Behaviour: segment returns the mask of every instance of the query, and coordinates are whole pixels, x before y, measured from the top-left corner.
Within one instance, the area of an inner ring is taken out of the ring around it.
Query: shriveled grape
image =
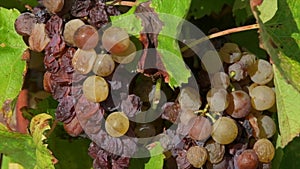
[[[207,94],[207,101],[210,107],[211,112],[212,111],[216,111],[219,112],[223,111],[228,107],[229,101],[229,97],[227,92],[224,88],[220,88],[216,89],[217,88],[212,88]]]
[[[198,110],[201,106],[202,103],[200,97],[199,93],[194,88],[188,87],[186,87],[181,90],[179,95],[178,98],[177,98],[181,108],[184,111],[189,110],[194,111]]]
[[[222,161],[225,153],[225,146],[214,141],[214,140],[210,140],[206,142],[205,148],[207,149],[208,153],[208,161],[212,163],[212,164],[216,164]]]
[[[77,50],[74,55],[72,59],[72,65],[77,72],[81,74],[86,74],[90,72],[91,71],[97,56],[97,55],[94,49],[87,50],[77,49]]]
[[[253,108],[260,111],[266,110],[270,108],[274,105],[276,100],[275,99],[275,93],[270,87],[266,86],[257,86],[250,90],[249,92],[251,99],[251,103]]]
[[[74,42],[76,47],[86,50],[88,50],[96,47],[98,43],[99,39],[99,35],[97,31],[93,26],[89,25],[82,25],[75,31],[73,39]]]
[[[129,36],[127,32],[121,28],[115,27],[112,26],[104,31],[102,38],[102,43],[104,48],[108,51],[109,51],[113,54],[121,54],[127,50],[127,49],[130,45],[130,41]]]
[[[243,151],[238,157],[237,160],[237,165],[239,168],[240,169],[257,169],[259,162],[258,157],[254,150],[249,150],[251,149]]]
[[[220,117],[213,125],[213,129],[211,135],[212,137],[217,143],[222,144],[228,144],[234,141],[237,136],[238,132],[238,128],[236,122],[232,119],[228,117]]]
[[[43,5],[47,8],[48,11],[52,13],[56,13],[61,11],[64,5],[64,1],[66,0],[42,0]]]
[[[241,57],[241,52],[238,45],[234,43],[225,43],[223,47],[220,49],[219,54],[223,61],[227,63],[233,63],[239,61]]]
[[[45,24],[41,24],[37,23],[38,24],[35,24],[31,34],[29,38],[29,45],[31,50],[38,52],[42,52],[48,44],[50,42],[50,38],[48,37],[46,33]]]
[[[266,115],[261,115],[257,117],[257,121],[259,129],[259,135],[256,136],[259,138],[270,138],[275,134],[276,130],[276,125],[273,119],[270,117]]]
[[[253,65],[248,68],[248,72],[252,81],[258,84],[262,85],[266,84],[272,80],[274,75],[273,73],[273,69],[271,64],[265,60],[261,59],[258,59]]]
[[[214,74],[211,80],[212,88],[222,88],[226,89],[229,85],[230,83],[230,79],[228,75],[224,72],[218,72]]]
[[[37,22],[34,14],[27,12],[23,13],[16,19],[16,20],[14,24],[15,29],[17,33],[23,36],[30,36],[34,27],[36,22]]]
[[[115,67],[115,63],[112,58],[111,55],[107,54],[101,54],[97,55],[97,56],[93,66],[93,71],[96,75],[104,77],[109,75],[113,72]]]
[[[226,110],[226,113],[235,118],[242,118],[246,116],[250,113],[251,107],[251,101],[249,95],[245,92],[241,90],[237,90],[239,91],[235,91],[231,92],[229,102],[229,104]]]
[[[272,143],[272,142],[265,138],[264,138],[256,141],[253,147],[253,149],[256,153],[258,157],[260,162],[267,163],[271,162],[274,157],[275,151],[275,149]]]
[[[105,127],[106,131],[110,136],[114,137],[118,137],[122,136],[126,133],[129,128],[129,120],[127,116],[122,112],[114,112],[110,114],[109,115],[105,122]]]
[[[208,157],[207,150],[203,147],[197,146],[193,146],[189,148],[186,155],[187,156],[187,160],[195,167],[198,168],[202,167],[205,163]]]
[[[94,102],[100,102],[106,100],[107,96],[108,98],[109,88],[107,82],[101,77],[93,75],[93,76],[88,77],[84,82],[82,87],[84,96],[88,99],[87,100]]]
[[[63,37],[64,35],[64,40],[70,45],[75,46],[74,37],[75,31],[80,27],[84,25],[84,22],[82,20],[78,19],[73,19],[69,21],[65,24],[64,28]]]

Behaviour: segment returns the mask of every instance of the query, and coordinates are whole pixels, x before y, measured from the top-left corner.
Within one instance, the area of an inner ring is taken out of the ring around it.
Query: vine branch
[[[215,38],[226,35],[239,32],[255,29],[258,29],[259,27],[259,25],[257,24],[251,24],[253,25],[248,25],[234,28],[225,30],[223,31],[217,32],[207,36],[201,38],[192,42],[181,48],[181,52],[184,52],[190,48],[191,48],[207,40]]]
[[[107,5],[115,5],[118,6],[116,5],[122,6],[120,5],[125,6],[129,6],[130,7],[138,5],[137,4],[137,2],[127,1],[117,0],[113,0],[115,1],[106,2]]]

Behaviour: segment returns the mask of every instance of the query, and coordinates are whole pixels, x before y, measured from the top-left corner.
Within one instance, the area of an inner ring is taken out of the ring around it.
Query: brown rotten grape
[[[205,163],[208,157],[207,151],[204,147],[196,146],[192,146],[194,147],[190,147],[187,152],[186,157],[187,155],[187,159],[194,167],[198,168],[202,167]]]
[[[208,161],[213,164],[216,164],[222,161],[225,153],[225,146],[214,141],[214,140],[210,140],[206,142],[205,148],[207,149],[208,153]]]
[[[80,27],[75,31],[73,39],[76,47],[86,50],[94,48],[97,46],[99,39],[99,35],[97,31],[93,26],[89,25],[84,25]]]
[[[230,95],[229,104],[226,110],[227,115],[228,114],[234,118],[241,118],[245,117],[250,113],[251,107],[251,101],[249,95],[245,92],[241,90],[237,90],[239,91],[233,91]]]
[[[257,169],[259,162],[258,157],[255,151],[253,150],[246,150],[244,151],[238,156],[237,161],[237,165],[239,168],[240,169]]]
[[[200,116],[196,118],[192,127],[189,132],[189,136],[193,139],[198,140],[204,140],[211,136],[210,135],[212,130],[212,126],[210,122],[207,118]]]
[[[271,162],[274,157],[275,151],[275,149],[272,143],[268,139],[264,138],[256,141],[253,147],[253,148],[256,153],[258,157],[260,162],[267,163]]]
[[[56,13],[61,11],[64,5],[64,1],[66,0],[42,0],[43,5],[47,8],[48,11],[52,13]]]
[[[108,98],[109,88],[107,82],[102,77],[96,76],[95,75],[89,77],[84,81],[82,89],[83,89],[83,93],[87,100],[94,102],[100,102],[106,100],[107,96]]]
[[[105,127],[106,131],[110,136],[114,137],[118,137],[122,136],[126,133],[129,128],[129,120],[125,113],[121,112],[113,112],[115,113],[111,113],[107,118],[105,122]]]
[[[110,27],[104,31],[102,38],[102,43],[104,48],[111,53],[116,55],[121,54],[126,51],[130,44],[130,41],[129,36],[127,32],[121,28],[115,27]]]

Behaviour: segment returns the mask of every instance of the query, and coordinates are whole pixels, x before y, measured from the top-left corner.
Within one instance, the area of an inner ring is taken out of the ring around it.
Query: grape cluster
[[[163,118],[177,125],[177,129],[172,132],[169,131],[165,132],[160,140],[164,148],[170,151],[172,155],[170,158],[175,158],[178,168],[201,168],[213,169],[224,168],[255,169],[263,167],[270,168],[270,163],[273,159],[275,150],[272,142],[272,138],[276,131],[276,126],[274,121],[271,117],[272,113],[276,112],[275,96],[273,80],[273,71],[271,63],[263,59],[259,59],[253,54],[246,51],[242,51],[240,46],[231,42],[222,44],[219,50],[219,54],[220,58],[223,62],[224,72],[209,73],[210,68],[202,67],[200,72],[206,72],[208,76],[201,76],[195,78],[210,81],[210,85],[204,86],[202,81],[198,81],[200,88],[199,92],[189,86],[182,89],[174,102],[169,102],[164,105],[164,109]],[[209,52],[203,55],[210,55],[211,51],[207,51]]]
[[[104,0],[76,0],[70,5],[69,1],[61,0],[41,0],[39,5],[33,8],[32,12],[26,12],[21,14],[15,22],[15,28],[17,33],[23,36],[24,40],[28,45],[30,50],[44,54],[44,62],[45,70],[43,83],[45,91],[49,92],[59,103],[55,115],[57,120],[63,123],[65,130],[72,136],[76,137],[83,133],[83,127],[85,132],[94,136],[100,140],[97,145],[93,142],[90,147],[90,154],[94,159],[94,168],[127,168],[129,163],[129,158],[121,157],[113,154],[124,154],[130,157],[136,150],[136,140],[123,139],[117,138],[129,133],[129,120],[126,115],[134,116],[134,113],[127,111],[133,101],[127,98],[133,98],[139,102],[139,98],[134,95],[125,96],[122,101],[128,103],[123,105],[121,112],[115,112],[105,106],[105,102],[110,96],[110,88],[114,88],[111,84],[111,76],[116,67],[119,65],[131,62],[135,58],[136,52],[135,44],[130,40],[127,32],[122,29],[107,25],[109,21],[109,16],[121,14],[115,7],[106,5]],[[132,109],[137,108],[136,113],[141,107],[131,107]],[[116,103],[115,108],[121,105]],[[106,116],[105,125],[103,121]]]

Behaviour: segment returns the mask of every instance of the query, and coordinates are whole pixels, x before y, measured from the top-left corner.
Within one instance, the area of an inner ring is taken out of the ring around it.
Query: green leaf
[[[92,167],[92,162],[93,164],[92,158],[88,155],[88,151],[89,145],[91,141],[87,138],[79,138],[81,137],[75,138],[71,137],[65,132],[63,127],[62,125],[58,125],[51,134],[49,138],[48,139],[49,148],[53,153],[58,160],[58,163],[54,165],[56,169],[64,169],[68,168],[73,169],[88,169]]]
[[[0,141],[1,139],[0,146],[0,152],[10,157],[12,161],[13,161],[20,164],[25,167],[23,168],[29,169],[33,169],[36,163],[37,158],[36,155],[36,147],[31,136],[27,134],[23,134],[9,131],[2,126],[1,128],[0,126]]]
[[[250,0],[235,0],[233,6],[233,10],[232,8],[233,15],[235,18],[235,20],[238,26],[239,25],[244,24],[247,20],[253,16],[250,6]]]
[[[225,4],[232,6],[234,2],[234,0],[197,0],[192,0],[190,9],[189,13],[189,17],[194,17],[194,19],[198,19],[206,15],[210,15],[212,13],[219,13],[222,9]]]
[[[261,17],[270,11],[264,8],[259,11],[259,15],[256,14],[257,19],[260,26],[260,34],[261,44],[271,57],[273,61],[286,80],[291,84],[300,92],[300,48],[299,50],[300,42],[300,35],[299,31],[300,25],[300,1],[296,0],[278,0],[278,9],[273,17],[264,23]]]
[[[37,0],[0,0],[0,6],[7,8],[16,8],[20,11],[22,11],[22,12],[26,10],[25,5],[30,5],[32,7],[39,5],[38,4]]]
[[[291,142],[284,148],[279,147],[277,148],[275,153],[275,157],[272,162],[272,168],[275,169],[298,169],[300,164],[300,161],[295,159],[300,159],[300,152],[297,150],[300,150],[300,137],[295,137],[297,138],[294,138],[292,142]]]
[[[124,29],[125,30],[130,34],[134,36],[138,36],[142,29],[143,29],[142,26],[141,20],[136,17],[135,17],[134,13],[136,9],[136,6],[133,6],[130,10],[125,13],[121,15],[115,16],[110,16],[111,21],[113,26],[119,27]]]
[[[155,142],[151,144],[156,145],[150,149],[150,153],[151,157],[147,163],[145,165],[145,169],[162,169],[163,167],[163,166],[165,155],[163,154],[164,150],[160,143],[161,142]]]
[[[272,19],[276,12],[278,8],[277,4],[277,0],[266,0],[268,1],[263,1],[263,3],[259,6],[257,6],[257,9],[260,11],[262,11],[259,15],[260,18],[263,23],[264,23],[270,20],[271,19]]]
[[[278,112],[278,118],[279,128],[281,136],[281,145],[282,147],[286,146],[289,142],[293,140],[294,137],[299,136],[300,130],[299,115],[300,105],[295,102],[296,101],[300,100],[300,93],[292,86],[285,81],[283,77],[275,66],[274,67],[274,72],[275,76],[274,79],[276,94],[276,100]]]
[[[172,87],[178,87],[183,83],[187,83],[188,79],[191,75],[190,71],[186,68],[180,52],[179,46],[177,42],[176,38],[181,30],[182,18],[186,17],[191,1],[192,0],[179,1],[167,0],[163,1],[159,0],[152,0],[151,7],[153,7],[155,11],[158,15],[160,19],[163,23],[162,29],[158,36],[158,42],[157,51],[161,54],[163,63],[167,71],[170,76],[170,80],[169,85]]]
[[[26,66],[26,62],[21,60],[22,54],[26,48],[26,46],[23,41],[21,36],[16,33],[14,27],[14,20],[21,14],[17,10],[13,9],[10,10],[0,7],[0,51],[1,55],[0,60],[0,79],[2,79],[0,82],[0,105],[2,105],[4,101],[8,99],[12,100],[17,96],[21,89],[23,82],[23,74]]]
[[[33,139],[33,140],[36,146],[36,157],[37,159],[35,169],[41,169],[45,168],[49,169],[53,168],[54,169],[54,166],[52,162],[52,158],[53,158],[50,151],[47,148],[48,145],[43,143],[44,142],[46,138],[44,135],[44,133],[45,131],[50,129],[50,127],[48,121],[49,119],[53,119],[52,118],[50,115],[43,113],[41,114],[39,114],[33,117],[30,123],[30,131],[32,135]]]

